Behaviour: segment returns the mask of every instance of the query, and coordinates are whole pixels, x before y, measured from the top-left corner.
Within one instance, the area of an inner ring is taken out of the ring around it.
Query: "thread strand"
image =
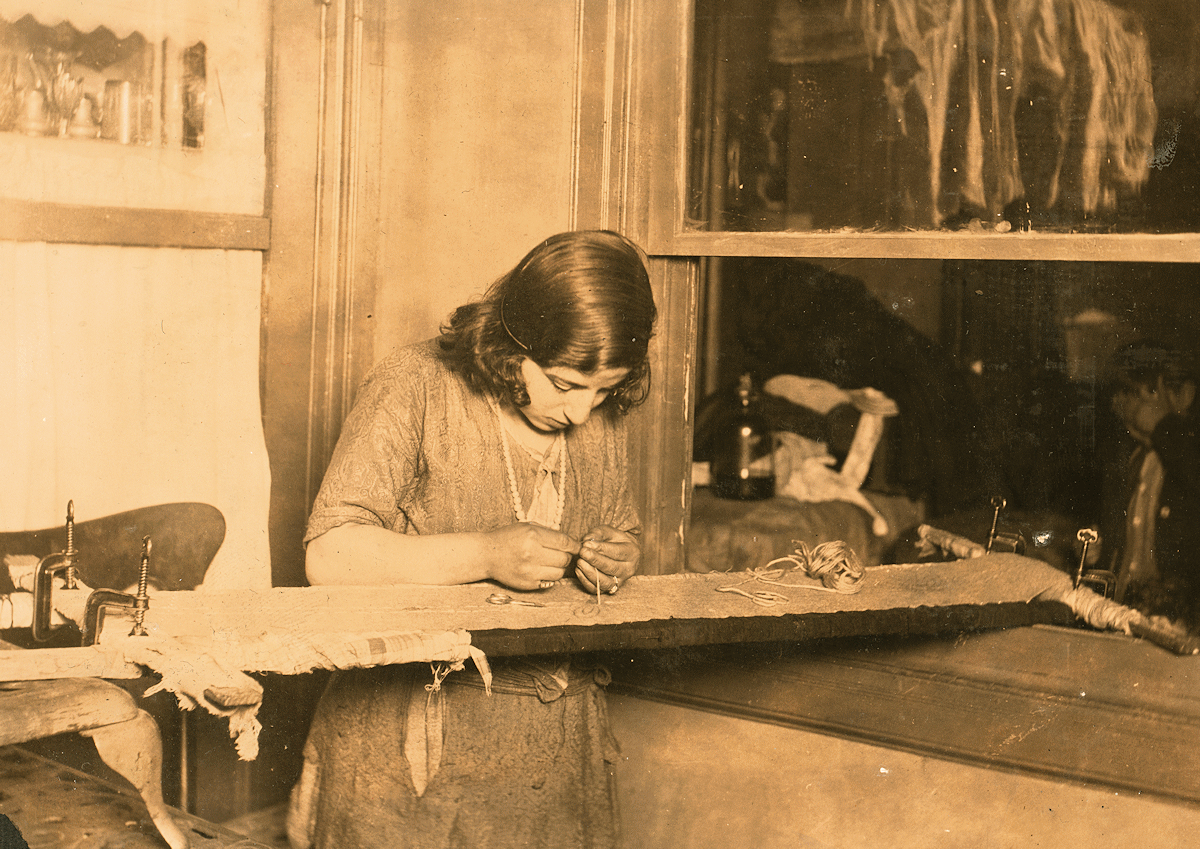
[[[798,546],[792,554],[773,559],[764,565],[747,569],[747,579],[737,584],[718,587],[716,591],[743,595],[762,607],[788,603],[788,597],[771,591],[748,591],[740,589],[742,585],[753,582],[775,586],[807,590],[852,594],[861,591],[865,570],[859,557],[843,540],[823,542],[811,549],[803,541],[792,541]],[[787,583],[781,579],[795,572],[801,572],[811,579],[820,581],[820,585],[809,583]]]

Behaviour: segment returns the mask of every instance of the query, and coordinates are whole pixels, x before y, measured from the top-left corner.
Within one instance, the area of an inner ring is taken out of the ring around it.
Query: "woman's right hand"
[[[579,552],[580,543],[561,532],[531,523],[519,523],[489,532],[485,536],[489,551],[489,577],[513,589],[524,591],[542,589],[563,577],[573,557]]]

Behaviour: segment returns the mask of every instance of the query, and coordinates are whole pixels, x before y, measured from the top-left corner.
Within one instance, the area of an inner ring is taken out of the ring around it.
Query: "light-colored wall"
[[[394,346],[431,337],[452,309],[477,295],[541,239],[570,225],[576,5],[558,0],[530,0],[517,8],[505,0],[467,0],[450,3],[393,1],[389,4],[384,89],[383,223],[375,319],[376,359]]]

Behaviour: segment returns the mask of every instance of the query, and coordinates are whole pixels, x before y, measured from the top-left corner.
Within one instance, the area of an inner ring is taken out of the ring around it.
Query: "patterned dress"
[[[610,847],[616,843],[617,826],[611,768],[616,746],[609,733],[603,690],[605,671],[569,665],[564,658],[536,658],[494,663],[493,694],[487,696],[473,668],[451,674],[442,685],[440,700],[427,701],[438,717],[440,752],[429,758],[427,785],[421,793],[404,745],[414,716],[425,712],[432,672],[423,663],[337,673],[318,706],[305,751],[305,774],[294,792],[289,828],[293,843],[334,849],[432,847]],[[410,534],[489,531],[515,522],[498,423],[485,397],[476,393],[441,359],[435,340],[399,350],[378,364],[366,380],[347,420],[310,518],[306,541],[345,523],[371,524]],[[632,529],[639,524],[627,484],[625,436],[620,423],[605,415],[596,415],[568,433],[566,481],[558,481],[558,464],[540,470],[566,489],[562,531],[578,539],[597,524]],[[515,446],[511,454],[523,504],[530,501],[541,463]]]

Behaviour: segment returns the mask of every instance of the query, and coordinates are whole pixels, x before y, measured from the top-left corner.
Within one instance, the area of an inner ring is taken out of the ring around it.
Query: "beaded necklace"
[[[511,502],[518,523],[526,523],[528,519],[521,500],[510,450],[507,433],[500,408],[497,402],[489,396],[489,403],[493,410],[499,427]],[[559,463],[559,485],[557,489],[557,499],[554,518],[549,527],[554,530],[560,530],[565,504],[565,479],[567,460],[566,440],[563,431],[559,431],[554,444],[558,451]]]

